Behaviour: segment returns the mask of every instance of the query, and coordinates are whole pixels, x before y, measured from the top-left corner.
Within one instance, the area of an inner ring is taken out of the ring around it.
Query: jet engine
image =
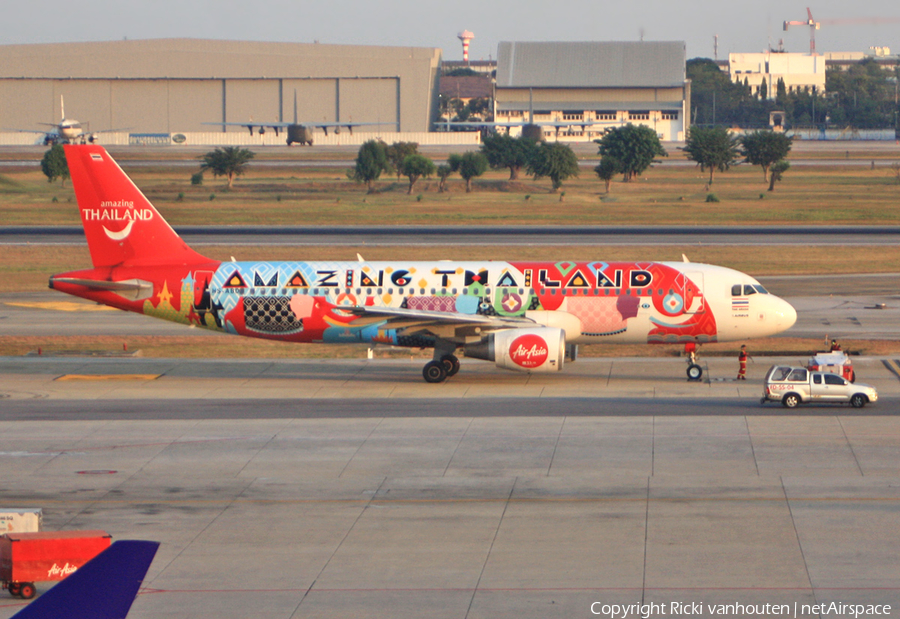
[[[562,370],[566,354],[566,337],[563,329],[548,327],[535,327],[503,330],[486,334],[479,343],[465,345],[465,356],[494,362],[497,367],[520,371],[539,372],[549,372]]]

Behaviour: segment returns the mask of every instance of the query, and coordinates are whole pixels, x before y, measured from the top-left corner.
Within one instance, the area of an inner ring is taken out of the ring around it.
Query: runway
[[[283,245],[314,246],[325,245],[376,246],[481,245],[516,245],[526,242],[530,245],[624,246],[637,244],[667,246],[716,245],[741,245],[758,246],[781,245],[883,245],[900,243],[900,227],[894,226],[625,226],[513,226],[472,228],[461,226],[178,226],[174,228],[190,246],[219,245],[243,245],[262,246]],[[0,226],[0,245],[57,244],[84,244],[84,234],[81,226]]]

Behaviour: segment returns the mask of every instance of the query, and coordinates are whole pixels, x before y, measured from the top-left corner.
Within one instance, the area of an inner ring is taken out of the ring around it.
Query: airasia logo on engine
[[[523,368],[533,368],[541,366],[548,359],[548,350],[547,345],[544,339],[537,335],[532,334],[528,334],[516,338],[511,344],[509,350],[509,354],[512,361]]]

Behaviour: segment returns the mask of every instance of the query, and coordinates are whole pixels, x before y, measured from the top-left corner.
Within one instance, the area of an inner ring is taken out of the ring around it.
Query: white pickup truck
[[[824,371],[810,371],[808,368],[776,365],[771,367],[766,374],[764,392],[761,404],[771,401],[781,402],[786,408],[794,408],[802,402],[826,402],[849,403],[856,408],[860,408],[871,402],[877,402],[877,392],[874,387],[859,383],[852,383],[836,373]]]

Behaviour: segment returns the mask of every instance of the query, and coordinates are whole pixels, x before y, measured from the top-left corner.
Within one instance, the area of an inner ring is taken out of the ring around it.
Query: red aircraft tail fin
[[[176,233],[102,146],[94,145],[66,145],[65,149],[69,170],[80,211],[86,237],[94,267],[192,264],[210,261],[191,249]]]

